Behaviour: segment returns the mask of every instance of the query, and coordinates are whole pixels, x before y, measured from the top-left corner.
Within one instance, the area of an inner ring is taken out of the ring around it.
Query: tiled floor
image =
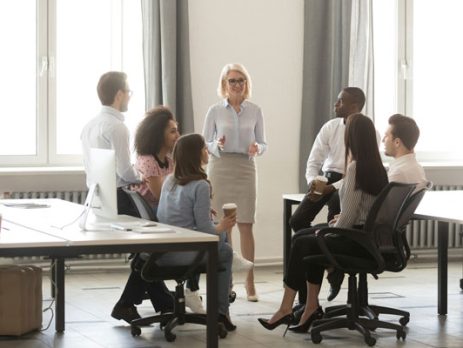
[[[178,339],[173,343],[166,342],[158,326],[142,328],[142,336],[132,338],[129,326],[122,322],[112,319],[109,314],[121,291],[128,274],[120,270],[92,272],[72,271],[66,275],[66,329],[64,334],[56,334],[50,310],[44,313],[44,328],[52,320],[50,327],[42,332],[29,334],[19,338],[0,338],[0,348],[8,347],[29,348],[61,347],[66,348],[121,347],[205,347],[205,328],[197,325],[188,325],[174,329]],[[405,342],[396,340],[395,333],[379,329],[374,335],[377,339],[376,347],[463,347],[463,295],[458,285],[462,274],[462,262],[456,262],[449,265],[449,314],[445,317],[438,317],[437,312],[437,289],[436,282],[437,272],[435,264],[411,263],[406,270],[397,274],[389,273],[382,275],[379,280],[369,280],[370,294],[370,303],[402,308],[411,312],[411,319],[407,327],[408,334]],[[282,292],[282,278],[281,267],[259,267],[256,271],[257,285],[260,301],[256,303],[247,302],[244,298],[242,275],[235,275],[235,289],[239,296],[231,308],[232,318],[238,329],[219,342],[220,347],[306,347],[312,344],[308,335],[288,333],[286,337],[282,337],[284,330],[281,326],[273,331],[265,331],[257,321],[257,317],[269,317],[279,304]],[[366,346],[359,334],[345,330],[338,330],[323,335],[323,340],[319,347],[351,347]],[[48,277],[44,277],[44,308],[50,304],[50,297]],[[345,281],[341,293],[333,304],[341,304],[346,299]],[[151,310],[149,302],[145,301],[139,309],[141,314],[149,314]],[[201,289],[205,290],[205,277],[201,278]],[[327,294],[326,283],[322,290],[322,298]],[[327,306],[326,301],[322,300],[322,306]],[[396,318],[388,317],[391,321]]]

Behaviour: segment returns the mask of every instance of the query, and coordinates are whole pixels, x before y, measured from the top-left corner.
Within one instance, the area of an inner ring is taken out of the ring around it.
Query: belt
[[[329,178],[330,183],[336,182],[342,179],[343,175],[343,174],[336,172],[332,171],[328,171],[324,173],[324,175],[328,180]]]

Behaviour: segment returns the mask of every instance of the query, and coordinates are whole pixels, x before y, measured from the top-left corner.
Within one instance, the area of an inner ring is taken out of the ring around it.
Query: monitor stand
[[[98,197],[98,184],[94,184],[90,186],[84,205],[84,210],[82,215],[79,220],[79,226],[82,231],[98,231],[107,230],[111,228],[111,224],[114,223],[114,219],[106,218],[94,213],[94,209],[95,210],[101,209],[101,203]]]

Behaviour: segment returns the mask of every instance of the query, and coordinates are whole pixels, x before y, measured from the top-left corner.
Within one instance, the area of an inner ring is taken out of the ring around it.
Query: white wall
[[[282,194],[297,192],[299,131],[301,109],[303,16],[303,1],[271,0],[201,0],[189,2],[190,26],[190,45],[193,101],[196,132],[201,132],[205,115],[209,106],[218,100],[216,90],[220,71],[225,64],[235,62],[244,64],[252,77],[253,87],[252,101],[262,107],[264,113],[268,150],[262,157],[258,158],[258,187],[257,222],[255,226],[256,254],[258,261],[267,261],[280,260],[282,256]],[[238,240],[234,237],[234,245],[238,245]],[[238,230],[233,234],[238,237]]]

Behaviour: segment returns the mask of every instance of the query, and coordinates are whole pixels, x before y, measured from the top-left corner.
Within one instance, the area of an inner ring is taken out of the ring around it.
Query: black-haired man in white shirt
[[[346,87],[339,93],[338,98],[334,106],[336,118],[329,121],[324,124],[318,134],[312,147],[307,163],[306,176],[308,187],[308,192],[290,219],[290,226],[295,231],[311,227],[312,222],[326,203],[328,206],[328,215],[327,222],[331,221],[336,214],[340,212],[339,199],[337,192],[344,173],[345,161],[345,151],[344,138],[345,122],[348,116],[352,114],[361,112],[365,102],[365,97],[364,93],[360,88],[354,87]],[[321,195],[314,192],[314,178],[319,175],[321,170],[328,181]]]

